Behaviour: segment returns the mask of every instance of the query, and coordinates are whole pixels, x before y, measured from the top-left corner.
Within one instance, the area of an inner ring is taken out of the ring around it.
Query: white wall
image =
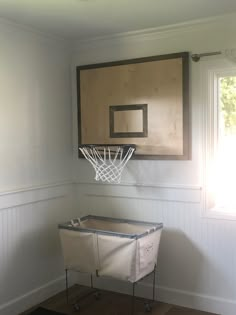
[[[70,53],[65,49],[66,43],[60,43],[52,39],[21,30],[17,30],[16,26],[12,26],[1,23],[0,36],[1,45],[0,54],[0,108],[1,112],[0,119],[0,163],[1,167],[0,190],[5,191],[34,185],[47,184],[70,179],[71,139],[71,128],[69,122],[71,118],[70,102],[71,98],[71,90],[69,61]]]
[[[235,314],[236,306],[236,289],[235,268],[236,254],[235,241],[236,221],[213,220],[201,217],[202,203],[202,131],[199,64],[191,64],[192,144],[192,161],[131,161],[125,170],[122,185],[96,185],[93,180],[93,171],[86,161],[77,159],[77,141],[75,65],[117,60],[183,51],[198,52],[213,51],[236,46],[235,37],[236,15],[195,24],[184,25],[102,39],[77,43],[72,64],[73,74],[73,141],[74,157],[72,170],[71,111],[70,53],[67,43],[0,20],[0,163],[1,167],[0,190],[0,315],[14,315],[63,288],[63,266],[57,228],[57,223],[79,214],[76,210],[78,206],[81,214],[90,213],[163,222],[165,227],[162,238],[158,266],[159,270],[157,298],[168,302],[229,315]],[[101,285],[127,293],[131,287],[124,283],[104,281]],[[148,281],[140,289],[139,294],[144,295],[150,289]],[[76,184],[71,183],[72,176]]]
[[[71,184],[72,147],[71,110],[70,51],[67,47],[67,43],[2,20],[0,21],[0,175],[0,314],[9,315],[17,314],[62,288],[64,271],[58,235],[57,224],[74,215],[73,190]]]
[[[73,63],[73,97],[74,113],[73,117],[74,129],[74,179],[77,184],[77,202],[82,213],[93,213],[111,216],[163,222],[165,226],[162,239],[158,264],[159,273],[157,298],[167,302],[183,305],[226,315],[232,315],[236,313],[236,282],[235,273],[236,251],[235,243],[236,231],[236,221],[215,220],[202,217],[202,162],[203,158],[202,117],[200,70],[199,64],[190,62],[190,72],[192,119],[192,161],[133,161],[129,162],[125,171],[121,185],[99,185],[94,183],[92,167],[84,160],[77,160],[77,124],[75,70],[76,65],[88,64],[185,51],[196,53],[218,51],[223,49],[236,47],[236,15],[231,15],[220,18],[202,21],[198,23],[186,24],[144,32],[124,34],[113,38],[105,38],[77,43]],[[127,292],[128,286],[112,283],[112,287]],[[139,294],[144,294],[149,284],[145,283]]]

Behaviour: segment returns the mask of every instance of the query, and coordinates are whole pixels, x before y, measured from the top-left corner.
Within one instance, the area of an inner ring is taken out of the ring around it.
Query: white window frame
[[[213,60],[201,60],[200,71],[201,98],[202,108],[202,129],[203,159],[202,163],[203,177],[203,187],[202,210],[202,215],[203,217],[219,219],[236,220],[236,208],[235,210],[235,214],[231,212],[227,213],[225,209],[222,212],[222,208],[217,208],[217,206],[212,206],[211,197],[208,187],[210,169],[213,163],[216,153],[218,142],[219,131],[218,127],[219,101],[219,78],[226,76],[236,76],[236,63],[222,58],[217,58]]]

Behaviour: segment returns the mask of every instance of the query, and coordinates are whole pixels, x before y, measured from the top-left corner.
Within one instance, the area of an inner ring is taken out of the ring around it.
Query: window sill
[[[203,212],[203,217],[208,218],[216,219],[227,220],[236,220],[236,208],[232,209],[229,210],[228,208],[224,207],[213,207],[215,208],[205,209]]]

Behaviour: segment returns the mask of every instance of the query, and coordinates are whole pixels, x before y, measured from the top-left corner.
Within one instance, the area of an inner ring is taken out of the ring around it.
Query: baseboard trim
[[[176,289],[171,288],[162,286],[156,286],[156,292],[155,299],[159,301],[167,303],[190,308],[222,315],[235,315],[236,311],[236,301],[213,296],[206,295],[194,292]],[[128,294],[132,294],[132,285],[126,282],[112,279],[108,278],[99,278],[94,281],[94,286],[101,289],[110,290],[116,292]],[[136,287],[135,292],[136,296],[145,298],[150,299],[152,296],[152,284],[145,282],[140,282]],[[83,285],[89,285],[89,279],[84,275],[80,274],[79,279],[79,283]]]
[[[157,290],[158,294],[157,299],[163,302],[174,304],[191,308],[222,315],[235,315],[236,305],[236,301],[234,300],[226,299],[218,297],[201,294],[194,292],[187,291],[174,289],[160,286]],[[147,288],[147,285],[143,286]]]
[[[235,315],[236,304],[235,300],[226,299],[218,297],[201,294],[195,292],[180,290],[162,286],[158,286],[156,289],[156,294],[155,299],[162,302],[191,308],[222,315]],[[40,303],[50,297],[65,289],[65,276],[60,277],[43,285],[0,306],[0,315],[17,315],[27,309]],[[131,294],[132,288],[131,284],[126,282],[112,279],[99,278],[95,278],[94,285],[101,289],[110,290],[121,293]],[[149,298],[152,296],[152,287],[150,283],[140,282],[136,288],[136,295],[140,297]],[[83,285],[89,285],[90,276],[80,274],[78,278],[73,277],[70,282],[71,286],[77,278],[77,282]]]
[[[3,315],[17,315],[22,312],[38,304],[57,293],[65,289],[65,276],[62,276],[41,286],[27,293],[9,301],[8,302],[1,305],[0,306],[0,314]]]

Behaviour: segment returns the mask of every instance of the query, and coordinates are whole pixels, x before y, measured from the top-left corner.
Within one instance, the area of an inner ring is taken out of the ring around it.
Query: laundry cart
[[[139,221],[120,219],[90,215],[88,215],[59,225],[59,229],[64,259],[65,269],[89,273],[90,275],[103,276],[107,276],[133,283],[133,297],[134,295],[134,284],[149,274],[154,272],[153,300],[155,292],[155,269],[163,224]]]

